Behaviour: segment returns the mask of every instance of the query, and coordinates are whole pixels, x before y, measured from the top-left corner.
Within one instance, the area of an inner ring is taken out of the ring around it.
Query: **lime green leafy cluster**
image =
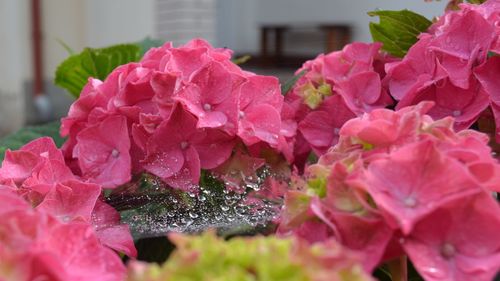
[[[148,264],[137,262],[130,262],[129,281],[155,281],[172,280],[181,281],[185,280],[236,281],[268,281],[278,281],[282,280],[293,281],[321,280],[338,281],[356,281],[373,280],[369,275],[365,273],[352,254],[344,250],[336,243],[310,246],[295,239],[281,239],[274,237],[239,237],[228,240],[219,239],[212,231],[199,236],[188,236],[177,234],[169,236],[177,248],[167,262],[161,266],[154,264]]]

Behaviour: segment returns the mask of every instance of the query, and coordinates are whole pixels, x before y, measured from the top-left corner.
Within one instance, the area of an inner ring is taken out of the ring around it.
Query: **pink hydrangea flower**
[[[129,152],[130,148],[130,142],[126,120],[124,116],[109,116],[100,123],[87,127],[77,134],[77,143],[74,148],[73,153],[73,157],[78,159],[79,166],[82,172],[82,176],[87,179],[104,187],[112,188],[129,181],[131,177],[131,160]]]
[[[213,62],[194,72],[189,84],[185,86],[176,99],[182,102],[191,113],[198,117],[197,128],[220,128],[229,133],[233,132],[237,129],[238,101],[238,95],[234,92],[239,90],[239,85],[243,82],[243,78],[230,72],[217,62]]]
[[[82,219],[85,221],[90,221],[92,212],[98,198],[101,193],[101,187],[95,184],[85,183],[74,180],[56,184],[46,195],[41,203],[37,207],[38,210],[49,213],[63,221],[68,221],[76,219]]]
[[[159,176],[168,184],[176,188],[184,188],[198,184],[201,169],[211,170],[222,164],[231,155],[234,144],[241,143],[245,145],[271,149],[276,154],[284,153],[289,161],[293,161],[291,147],[285,137],[292,138],[295,133],[294,124],[283,124],[281,113],[283,101],[277,79],[258,75],[242,70],[230,60],[231,50],[214,48],[201,39],[195,39],[175,49],[169,42],[162,47],[150,49],[139,62],[126,64],[117,68],[102,82],[91,78],[79,98],[72,106],[61,127],[61,134],[69,137],[63,147],[65,160],[74,173],[105,188],[113,188],[126,183],[133,176],[147,171]],[[190,127],[184,135],[185,128],[174,124],[174,120]],[[185,141],[196,144],[196,149],[190,145],[183,149]],[[193,120],[196,127],[190,128]],[[202,142],[205,135],[209,136]]]
[[[346,121],[378,108],[383,108],[392,104],[392,100],[381,81],[385,76],[383,65],[387,62],[396,60],[380,52],[381,43],[368,44],[356,42],[345,46],[342,50],[319,56],[315,59],[307,62],[295,74],[305,72],[285,98],[285,102],[292,114],[287,113],[288,117],[298,123],[298,131],[293,142],[295,153],[297,159],[296,164],[303,166],[299,163],[311,149],[318,155],[322,155],[333,145],[337,143],[339,130]]]
[[[316,154],[321,155],[325,153],[329,148],[338,143],[340,129],[344,123],[357,116],[346,106],[344,101],[340,95],[336,95],[326,100],[325,100],[317,110],[310,113],[299,123],[299,129],[307,142],[311,145]]]
[[[8,280],[37,280],[41,278],[53,280],[122,280],[125,276],[125,268],[118,255],[101,245],[90,226],[83,222],[74,222],[67,224],[63,223],[46,213],[34,210],[20,197],[14,204],[0,206],[0,249],[0,258],[2,262],[0,269],[0,278]],[[8,200],[12,203],[12,193],[0,189],[0,201]]]
[[[146,170],[159,177],[167,181],[172,181],[174,185],[184,189],[189,189],[199,181],[200,173],[200,168],[211,169],[218,167],[228,159],[234,145],[233,139],[225,133],[216,129],[204,128],[197,128],[197,121],[195,116],[190,113],[179,103],[175,108],[169,119],[160,125],[148,142],[148,155],[144,161],[143,165]]]
[[[435,119],[439,119],[449,115],[455,118],[455,129],[460,130],[468,128],[477,120],[482,112],[487,109],[492,99],[491,86],[488,90],[485,85],[489,79],[475,75],[477,69],[484,69],[484,64],[491,60],[487,58],[488,51],[496,48],[498,28],[491,14],[495,14],[493,0],[481,5],[469,4],[461,4],[459,11],[449,11],[430,27],[427,33],[421,34],[417,43],[411,47],[404,59],[400,62],[394,62],[386,65],[387,75],[384,82],[389,88],[391,95],[399,101],[397,108],[415,104],[425,100],[435,101],[436,106],[427,113]]]
[[[339,143],[322,155],[317,164],[307,166],[303,179],[297,176],[292,179],[291,188],[285,195],[285,203],[278,232],[282,235],[295,235],[315,243],[333,237],[346,247],[367,253],[363,264],[369,271],[384,262],[407,254],[426,280],[470,280],[475,272],[480,275],[478,280],[489,280],[498,268],[498,246],[490,233],[500,232],[500,224],[494,222],[500,217],[500,210],[491,197],[491,191],[498,191],[500,164],[492,156],[486,135],[470,130],[455,132],[453,128],[454,120],[450,117],[435,121],[427,114],[434,105],[430,102],[425,102],[396,111],[377,109],[346,122],[340,130]],[[467,202],[482,197],[490,201],[480,210]],[[477,227],[469,228],[467,221],[481,229],[485,229],[486,237],[478,231],[471,232]],[[451,213],[457,209],[456,219]],[[444,260],[442,250],[448,256]],[[467,215],[464,210],[471,210]]]
[[[481,280],[493,280],[499,269],[500,261],[500,241],[497,237],[500,229],[500,209],[498,203],[488,194],[484,193],[454,201],[448,202],[416,224],[414,231],[403,242],[404,249],[421,275],[427,280],[432,281],[443,280],[456,281]]]
[[[56,146],[52,139],[44,137],[30,142],[17,151],[9,151],[0,168],[1,179],[4,184],[8,184],[8,188],[0,184],[0,190],[8,190],[17,197],[17,202],[22,197],[39,212],[47,213],[52,219],[57,219],[62,223],[69,223],[76,221],[93,226],[101,243],[115,250],[122,251],[128,255],[135,256],[136,252],[128,226],[121,225],[119,214],[109,205],[105,216],[109,216],[104,225],[101,221],[103,216],[100,206],[104,204],[98,198],[101,194],[102,186],[86,182],[78,176],[74,175],[64,162],[63,154]],[[109,233],[113,233],[114,237],[110,239]],[[114,214],[108,209],[114,210]],[[9,202],[5,199],[5,203]]]
[[[482,191],[474,180],[468,173],[466,168],[459,162],[439,152],[432,141],[424,141],[408,145],[391,153],[387,157],[371,162],[366,172],[366,179],[363,180],[364,186],[377,204],[377,207],[384,211],[388,216],[387,220],[396,224],[399,229],[405,234],[409,234],[415,223],[438,207],[451,200]]]

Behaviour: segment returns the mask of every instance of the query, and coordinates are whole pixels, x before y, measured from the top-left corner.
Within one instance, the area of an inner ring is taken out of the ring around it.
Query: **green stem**
[[[407,257],[405,256],[401,256],[400,258],[392,260],[388,262],[388,267],[391,274],[391,277],[392,281],[408,281],[407,259]]]

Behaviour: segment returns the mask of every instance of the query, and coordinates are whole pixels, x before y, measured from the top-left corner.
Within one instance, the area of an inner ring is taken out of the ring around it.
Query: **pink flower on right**
[[[322,155],[317,163],[307,167],[303,178],[298,177],[292,181],[290,189],[286,193],[278,234],[299,236],[312,243],[321,243],[333,237],[346,247],[364,254],[363,266],[370,272],[388,260],[407,255],[418,272],[428,281],[490,281],[500,269],[500,207],[491,193],[500,192],[500,163],[492,156],[486,135],[472,130],[454,131],[454,119],[450,117],[434,121],[427,113],[432,111],[434,103],[426,101],[397,111],[378,109],[346,122],[340,131],[338,144]]]
[[[456,11],[450,11],[441,17],[431,26],[427,32],[420,35],[417,43],[411,47],[402,61],[385,64],[387,75],[382,83],[387,86],[391,95],[398,101],[397,109],[426,100],[434,101],[436,105],[427,113],[435,119],[451,116],[455,118],[454,128],[460,130],[468,128],[480,117],[482,113],[490,107],[494,114],[496,123],[496,140],[500,142],[500,97],[500,85],[497,78],[491,74],[500,68],[500,59],[496,57],[500,50],[499,40],[500,28],[497,23],[500,15],[500,1],[492,0],[481,5],[465,4],[459,4],[460,9]]]

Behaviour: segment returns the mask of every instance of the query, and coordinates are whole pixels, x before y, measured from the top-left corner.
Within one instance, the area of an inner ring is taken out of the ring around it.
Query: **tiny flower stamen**
[[[120,153],[117,149],[113,149],[111,153],[111,156],[114,158],[118,158],[120,154]]]
[[[404,202],[405,206],[411,208],[418,206],[417,205],[417,201],[416,199],[412,197],[409,197],[404,200]]]
[[[446,243],[442,245],[441,250],[441,254],[444,258],[449,259],[453,257],[455,255],[456,251],[455,247],[451,244],[450,243]]]
[[[207,103],[203,105],[203,109],[206,111],[211,111],[212,108],[210,104]]]
[[[184,141],[180,144],[181,149],[186,149],[188,146],[188,142]]]

